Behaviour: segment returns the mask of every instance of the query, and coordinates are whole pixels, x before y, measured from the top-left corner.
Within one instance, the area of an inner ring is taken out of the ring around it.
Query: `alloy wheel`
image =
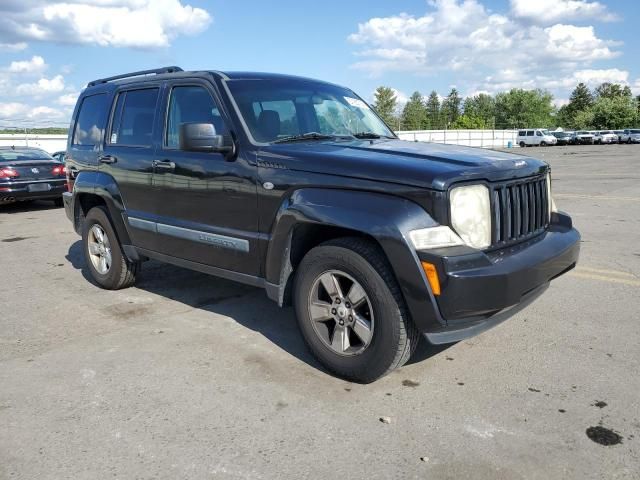
[[[335,353],[346,356],[361,354],[370,344],[373,338],[374,324],[373,310],[370,299],[360,283],[346,273],[338,270],[330,270],[319,275],[313,283],[309,294],[308,305],[309,316],[315,332],[324,344]]]
[[[102,275],[107,274],[112,265],[112,257],[110,243],[107,235],[102,227],[98,224],[94,224],[89,231],[87,246],[92,264],[96,271]]]

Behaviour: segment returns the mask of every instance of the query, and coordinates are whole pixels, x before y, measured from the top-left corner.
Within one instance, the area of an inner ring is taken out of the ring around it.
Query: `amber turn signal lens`
[[[441,292],[439,280],[436,268],[433,264],[423,261],[421,263],[433,293],[436,296],[440,295]]]

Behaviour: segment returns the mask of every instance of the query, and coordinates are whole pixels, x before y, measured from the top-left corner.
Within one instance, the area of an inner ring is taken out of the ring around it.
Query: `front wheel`
[[[398,285],[385,256],[375,243],[355,238],[343,238],[324,243],[308,252],[297,269],[294,287],[294,297],[297,320],[304,339],[314,355],[330,371],[345,379],[368,384],[404,364],[408,360],[418,344],[419,333],[410,318]]]
[[[543,147],[547,146],[547,143],[544,141],[543,140],[540,144],[541,147]]]
[[[114,290],[130,287],[134,284],[139,265],[128,260],[123,253],[107,212],[104,207],[97,206],[91,209],[86,216],[83,226],[82,238],[86,263],[89,269],[91,276],[98,285],[105,289]]]

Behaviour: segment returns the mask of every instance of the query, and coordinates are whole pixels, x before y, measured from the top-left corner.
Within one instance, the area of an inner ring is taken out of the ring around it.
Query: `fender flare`
[[[74,196],[74,224],[77,232],[79,228],[79,216],[82,211],[79,204],[80,194],[88,194],[100,197],[104,202],[110,215],[115,230],[119,240],[122,245],[130,245],[131,241],[123,216],[125,208],[119,188],[115,179],[110,175],[103,172],[95,171],[82,171],[76,176],[73,190]]]
[[[356,231],[371,237],[379,244],[390,263],[415,324],[424,331],[428,325],[438,327],[445,325],[417,255],[408,238],[408,232],[415,229],[431,227],[439,224],[421,207],[412,201],[392,195],[358,191],[316,188],[305,188],[294,191],[282,204],[274,222],[265,260],[265,278],[267,282],[267,292],[270,297],[282,304],[287,284],[293,270],[291,259],[292,243],[296,228],[302,225],[315,225],[341,228]]]

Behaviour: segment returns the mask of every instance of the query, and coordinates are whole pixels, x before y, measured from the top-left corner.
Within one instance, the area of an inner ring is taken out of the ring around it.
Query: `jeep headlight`
[[[452,227],[466,244],[474,248],[481,249],[488,247],[491,243],[491,219],[489,195],[489,189],[484,185],[470,185],[453,188],[450,193],[450,203]]]

